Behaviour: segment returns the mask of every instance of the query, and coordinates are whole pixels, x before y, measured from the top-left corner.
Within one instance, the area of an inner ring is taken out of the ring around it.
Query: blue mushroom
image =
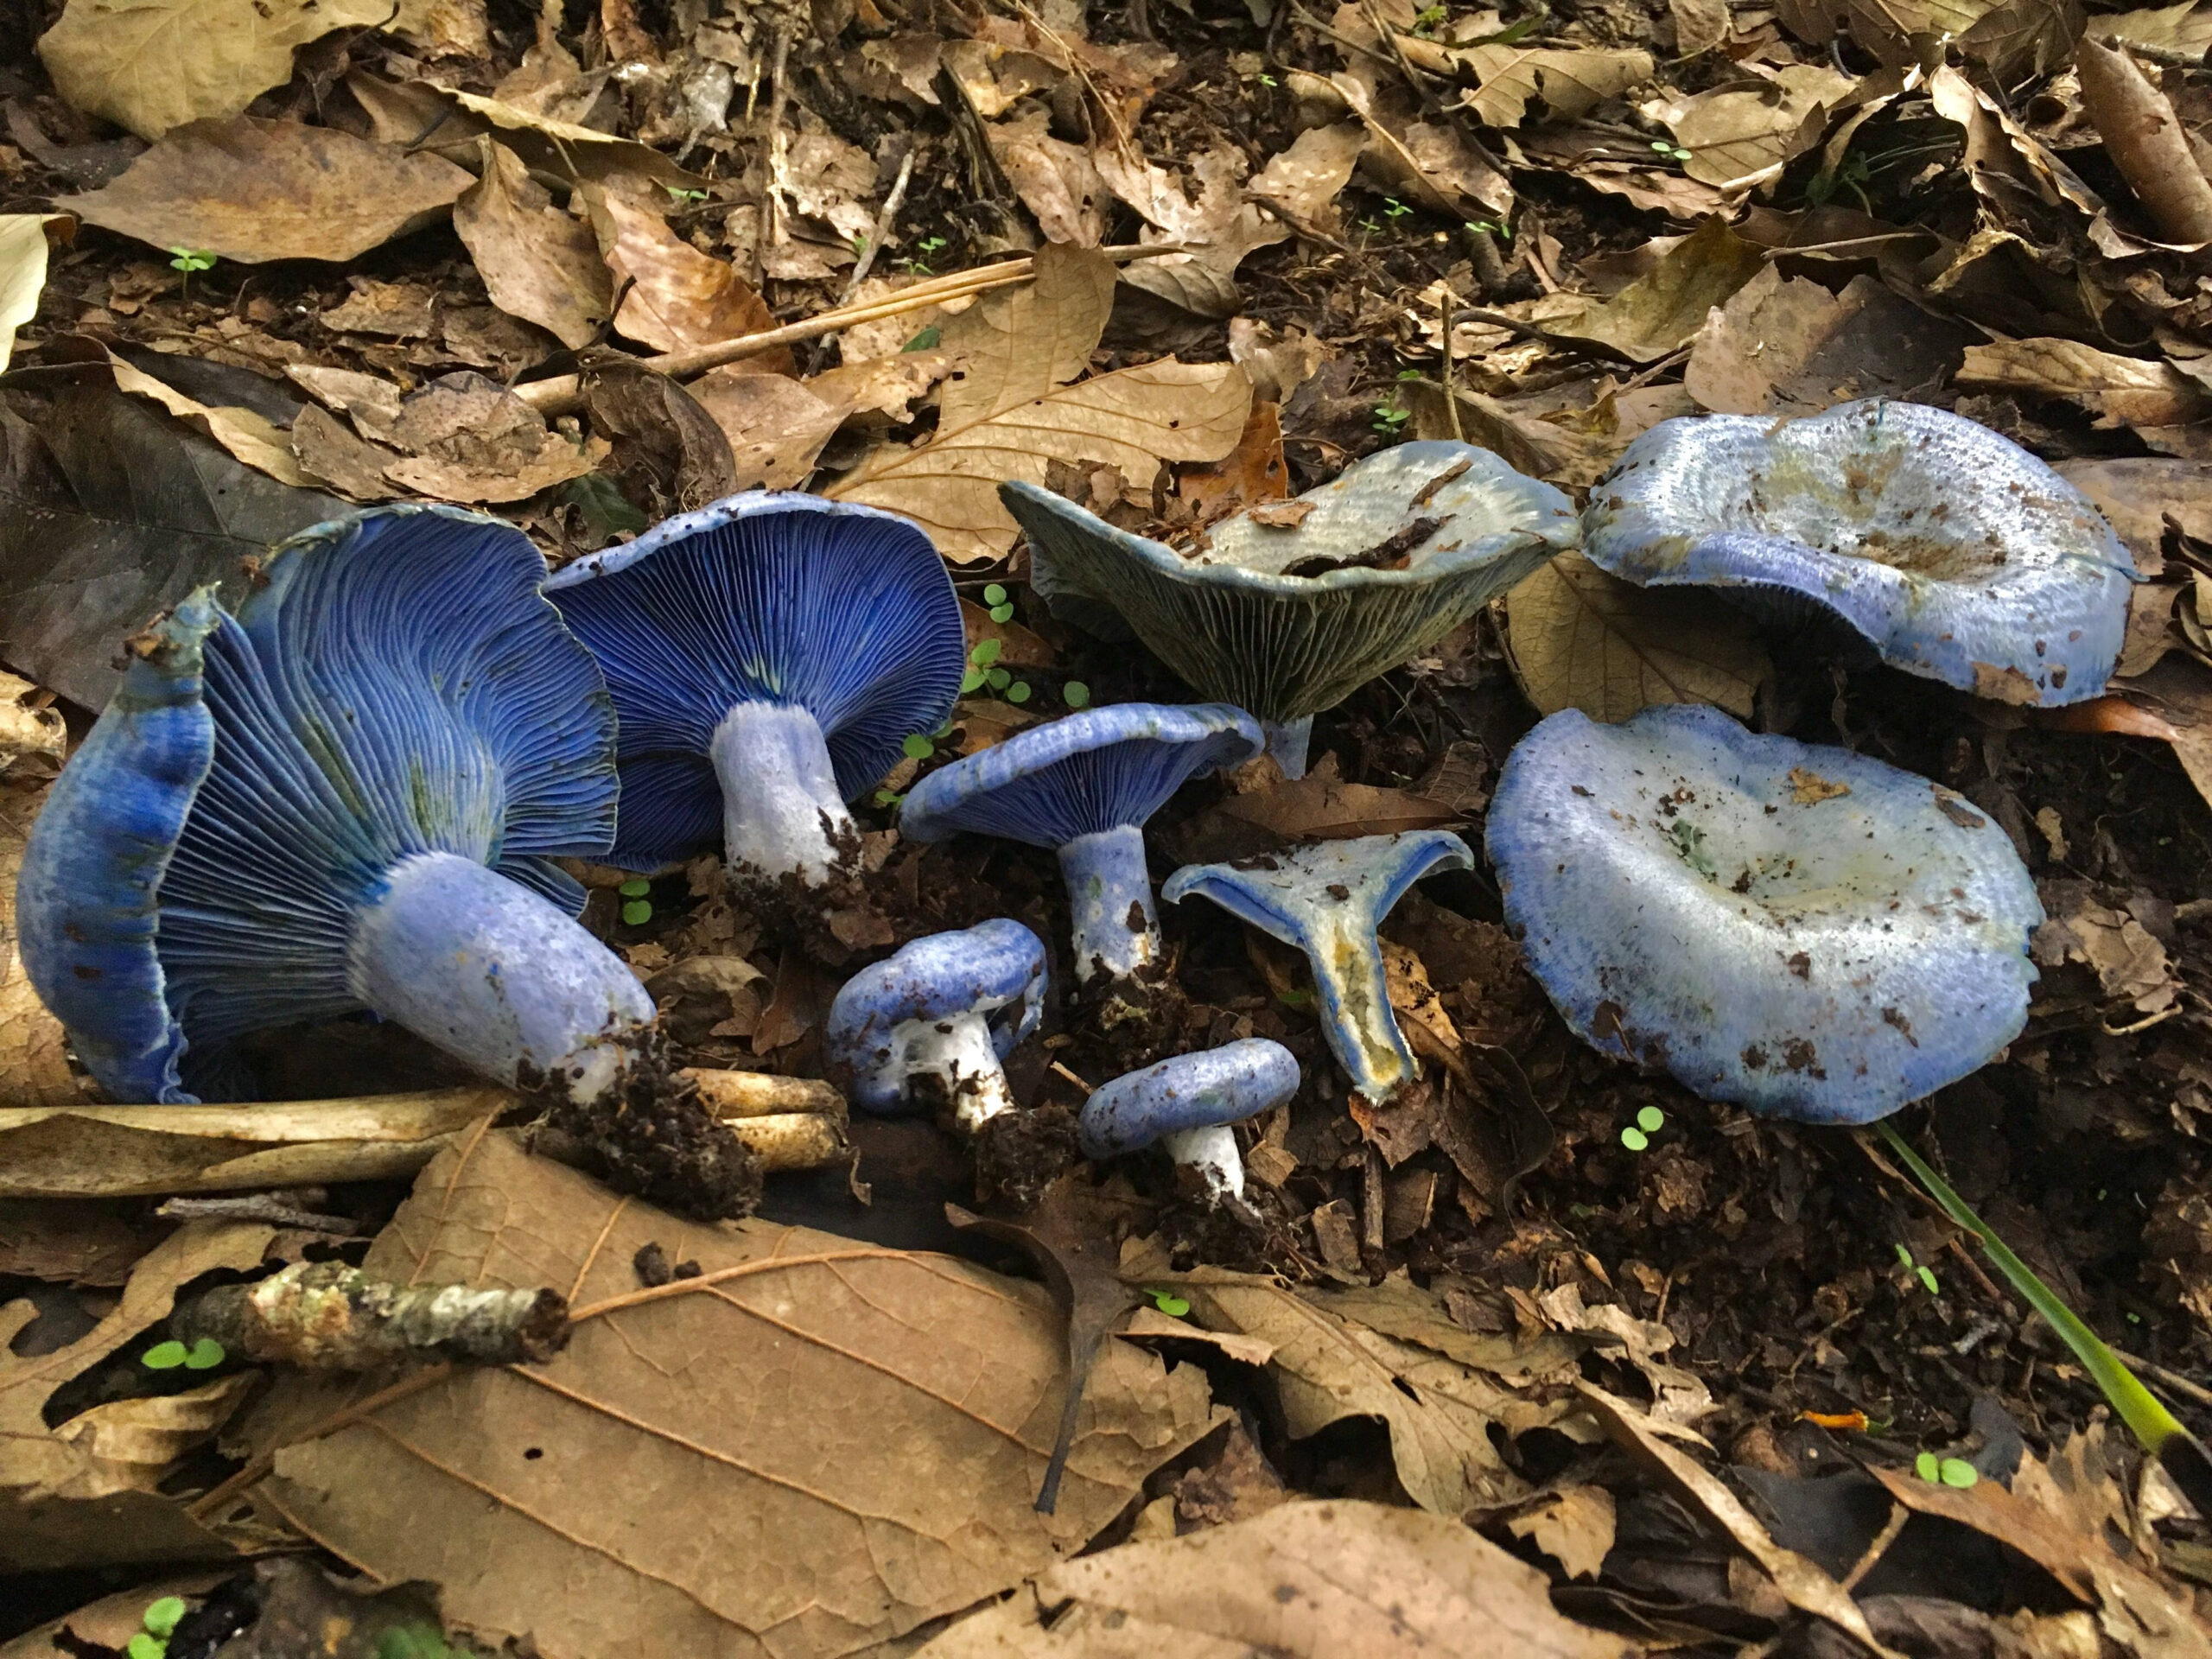
[[[1306,955],[1317,990],[1325,1038],[1359,1095],[1377,1105],[1417,1076],[1417,1066],[1391,1011],[1377,931],[1380,922],[1416,880],[1439,869],[1471,869],[1473,855],[1458,836],[1440,830],[1304,844],[1285,853],[1222,864],[1187,866],[1174,873],[1161,891],[1170,903],[1195,894],[1209,899],[1248,923]]]
[[[1798,420],[1715,416],[1666,420],[1637,438],[1592,490],[1583,522],[1584,548],[1593,563],[1639,586],[1712,586],[1757,611],[1784,617],[1809,605],[1826,608],[1866,637],[1886,663],[1977,695],[2014,703],[2062,705],[2100,696],[2121,653],[2134,566],[2116,533],[2080,490],[2024,450],[1976,423],[1936,408],[1866,399]]]
[[[1155,912],[1141,827],[1188,778],[1253,758],[1265,743],[1257,722],[1241,709],[1221,704],[1185,706],[1129,703],[1087,709],[1028,730],[929,774],[909,792],[900,811],[901,832],[919,842],[937,842],[963,832],[989,835],[1057,850],[1071,902],[1076,977],[1133,978],[1153,965],[1160,953]]]
[[[2032,881],[2003,829],[1930,780],[1850,752],[1751,732],[1711,707],[1650,707],[1621,726],[1603,726],[1571,709],[1543,720],[1508,756],[1489,812],[1487,849],[1531,969],[1575,1033],[1602,1051],[1666,1069],[1699,1095],[1805,1122],[1859,1123],[1879,1118],[1982,1066],[2022,1029],[2036,970],[2026,956],[2029,935],[2044,918]]]
[[[204,588],[130,642],[124,683],[54,786],[29,841],[16,898],[29,976],[103,1088],[120,1102],[185,1103],[251,1097],[239,1041],[265,1028],[375,1010],[500,1082],[541,1072],[590,1097],[619,1071],[620,1039],[653,1018],[653,1004],[626,966],[573,920],[585,894],[548,857],[602,853],[615,830],[614,716],[592,659],[537,591],[544,565],[526,537],[501,521],[441,508],[392,507],[313,529],[276,550],[233,615]]]
[[[1209,528],[1205,543],[1185,553],[1117,528],[1047,490],[1021,482],[1001,485],[1000,494],[1030,539],[1031,584],[1059,617],[1109,639],[1135,636],[1205,696],[1256,714],[1286,776],[1302,776],[1313,715],[1425,649],[1530,571],[1578,540],[1573,505],[1556,488],[1518,474],[1491,452],[1454,442],[1402,444],[1361,461],[1295,501],[1238,515]]]
[[[1177,1165],[1195,1173],[1207,1198],[1215,1203],[1242,1198],[1244,1171],[1231,1127],[1290,1100],[1300,1084],[1300,1071],[1294,1055],[1281,1044],[1265,1039],[1246,1039],[1205,1052],[1175,1057],[1115,1079],[1090,1094],[1078,1117],[1079,1144],[1087,1156],[1101,1160],[1161,1143]]]
[[[868,1109],[885,1113],[907,1107],[931,1108],[970,1134],[1015,1106],[1001,1065],[1004,1056],[1036,1029],[1041,1016],[1048,976],[1043,944],[1028,929],[1010,919],[997,918],[969,929],[918,938],[849,979],[834,999],[825,1029],[825,1053],[833,1065],[851,1073],[851,1098]]]
[[[816,889],[855,869],[859,836],[847,803],[876,784],[899,760],[906,737],[938,728],[952,710],[965,663],[964,630],[950,577],[927,536],[911,521],[883,512],[792,493],[747,493],[666,521],[627,545],[572,563],[545,585],[565,620],[600,662],[619,715],[622,816],[611,862],[648,870],[721,844],[733,880],[776,888],[787,876]]]

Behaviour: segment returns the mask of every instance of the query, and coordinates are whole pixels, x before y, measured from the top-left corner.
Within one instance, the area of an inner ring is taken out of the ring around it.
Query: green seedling
[[[927,260],[949,245],[947,239],[941,236],[931,236],[915,244],[915,255],[901,262],[902,267],[910,274],[925,276],[934,274]]]
[[[1691,158],[1691,151],[1671,141],[1654,141],[1651,144],[1651,149],[1664,158],[1680,164],[1688,162]]]
[[[1446,5],[1437,4],[1427,7],[1416,14],[1413,27],[1414,34],[1424,36],[1429,35],[1446,21],[1448,14]]]
[[[1662,1128],[1666,1120],[1665,1112],[1654,1105],[1645,1105],[1638,1109],[1634,1122],[1621,1130],[1620,1142],[1631,1152],[1643,1152],[1650,1145],[1649,1137]]]
[[[879,788],[872,798],[874,805],[882,809],[894,809],[903,803],[905,793],[887,788]]]
[[[2200,1512],[2212,1512],[2212,1455],[2062,1299],[2056,1296],[1919,1156],[1889,1122],[1873,1126],[1888,1147],[1956,1224],[1972,1233],[2009,1283],[2066,1343],[2125,1425]]]
[[[935,753],[935,745],[931,736],[922,734],[912,734],[903,740],[903,752],[907,758],[917,760],[926,760]]]
[[[1649,1144],[1649,1135],[1638,1126],[1631,1124],[1622,1128],[1619,1137],[1622,1145],[1631,1152],[1640,1153],[1648,1148]]]
[[[1014,615],[1014,607],[1007,588],[1001,584],[991,583],[982,590],[982,598],[993,622],[1002,624],[1011,620]]]
[[[1385,197],[1384,215],[1393,219],[1410,214],[1414,209],[1395,197]]]
[[[1372,429],[1388,435],[1397,435],[1410,418],[1411,410],[1391,403],[1376,406],[1372,423]]]
[[[1962,1490],[1973,1487],[1980,1479],[1979,1472],[1973,1464],[1964,1459],[1955,1458],[1938,1459],[1933,1452],[1922,1452],[1916,1459],[1916,1472],[1923,1481]]]
[[[220,1342],[212,1338],[201,1338],[191,1345],[183,1361],[184,1367],[190,1370],[206,1370],[219,1366],[227,1357],[226,1349]]]
[[[699,203],[708,200],[708,193],[702,189],[683,188],[672,185],[664,185],[664,188],[675,201],[688,203]]]
[[[1181,1318],[1188,1314],[1191,1306],[1187,1300],[1168,1290],[1148,1287],[1145,1294],[1151,1298],[1159,1311],[1173,1318]]]
[[[124,1651],[127,1659],[164,1659],[167,1649],[166,1641],[143,1630],[132,1635],[125,1645]]]
[[[148,1369],[156,1370],[174,1370],[185,1364],[188,1351],[185,1344],[173,1338],[158,1343],[149,1348],[142,1357],[141,1363]]]
[[[186,1601],[174,1595],[159,1598],[145,1609],[142,1622],[146,1631],[158,1639],[167,1641],[188,1610]]]
[[[1261,86],[1272,89],[1277,86],[1278,83],[1275,78],[1263,71],[1253,77]]]
[[[1065,706],[1071,709],[1080,709],[1089,705],[1091,698],[1090,690],[1085,683],[1071,679],[1063,684],[1061,695]]]
[[[650,901],[651,881],[639,878],[622,882],[617,891],[624,901],[620,912],[622,922],[629,925],[639,925],[650,920],[653,914],[653,907]]]
[[[1510,242],[1512,236],[1510,226],[1503,221],[1484,219],[1467,223],[1465,228],[1471,232],[1492,236],[1501,240]]]
[[[1901,1243],[1894,1246],[1902,1266],[1915,1274],[1931,1295],[1940,1294],[1938,1281],[1933,1271],[1925,1265],[1916,1263],[1910,1249]]]
[[[213,253],[181,247],[173,247],[168,250],[173,257],[169,263],[172,268],[182,273],[183,279],[181,288],[181,297],[188,297],[190,275],[208,270],[216,264],[218,257]]]

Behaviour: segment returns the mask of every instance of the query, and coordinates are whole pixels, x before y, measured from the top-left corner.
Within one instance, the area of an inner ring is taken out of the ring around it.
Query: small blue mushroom
[[[545,568],[527,538],[501,521],[442,508],[391,507],[311,530],[276,550],[233,615],[204,588],[131,642],[124,683],[54,786],[29,841],[17,891],[22,952],[29,978],[104,1089],[119,1102],[185,1103],[251,1097],[239,1041],[264,1028],[376,1010],[502,1083],[528,1067],[594,1096],[620,1069],[620,1039],[654,1018],[652,1001],[626,966],[573,920],[585,895],[548,857],[601,855],[615,829],[614,715],[592,659],[537,591]]]
[[[899,819],[902,834],[927,843],[964,832],[990,835],[1057,850],[1071,904],[1077,978],[1132,978],[1157,961],[1160,941],[1141,827],[1188,778],[1252,759],[1265,743],[1257,722],[1241,709],[1222,704],[1184,706],[1128,703],[1087,709],[1030,729],[931,773],[907,794]]]
[[[1601,1050],[1666,1069],[1699,1095],[1805,1122],[1860,1123],[1878,1119],[1980,1068],[2022,1030],[2035,970],[2025,951],[2043,913],[2032,881],[2005,831],[1955,795],[1925,779],[1842,749],[1752,733],[1708,706],[1654,706],[1617,728],[1565,710],[1539,723],[1507,758],[1490,810],[1486,841],[1510,924],[1520,934],[1531,969],[1575,1033]]]
[[[849,979],[834,999],[825,1029],[825,1053],[831,1062],[852,1073],[851,1098],[867,1109],[887,1113],[907,1106],[932,1108],[969,1134],[1015,1107],[1001,1062],[1039,1023],[1047,982],[1045,947],[1032,931],[1012,919],[996,918],[969,929],[918,938]]]
[[[1135,636],[1207,697],[1252,711],[1266,727],[1269,747],[1288,777],[1302,776],[1313,715],[1425,649],[1579,537],[1572,505],[1556,488],[1518,474],[1491,452],[1453,442],[1416,442],[1396,446],[1354,463],[1333,480],[1298,498],[1211,525],[1204,544],[1186,553],[1119,529],[1047,490],[1021,482],[1001,485],[1001,496],[1031,541],[1031,584],[1059,617],[1110,639]]]
[[[2027,452],[1977,423],[1936,408],[1867,399],[1797,420],[1714,416],[1666,420],[1637,439],[1592,490],[1583,523],[1585,551],[1596,565],[1640,586],[1713,586],[1756,611],[1783,617],[1808,602],[1827,608],[1866,637],[1888,664],[1975,694],[2013,703],[2060,705],[2100,696],[2121,652],[2134,566],[2117,535],[2083,493]]]
[[[938,728],[951,712],[965,664],[965,634],[950,576],[926,535],[912,522],[887,512],[791,493],[747,493],[666,521],[626,546],[575,561],[545,584],[563,617],[601,663],[619,715],[623,812],[611,862],[649,870],[721,844],[731,877],[774,887],[788,875],[817,888],[854,869],[859,836],[847,802],[873,786],[900,760],[906,738]]]
[[[1295,1057],[1282,1045],[1265,1039],[1246,1039],[1205,1052],[1175,1057],[1115,1079],[1090,1094],[1078,1117],[1079,1144],[1087,1156],[1101,1160],[1161,1143],[1177,1165],[1194,1172],[1211,1203],[1242,1198],[1244,1171],[1231,1127],[1290,1100],[1300,1084],[1300,1071]]]
[[[1162,898],[1174,903],[1195,893],[1306,955],[1318,991],[1324,1036],[1358,1094],[1376,1105],[1417,1076],[1417,1066],[1392,1013],[1377,931],[1380,922],[1415,881],[1438,869],[1471,869],[1473,856],[1463,841],[1449,831],[1433,830],[1308,843],[1283,853],[1222,864],[1188,866],[1177,871],[1162,888]]]

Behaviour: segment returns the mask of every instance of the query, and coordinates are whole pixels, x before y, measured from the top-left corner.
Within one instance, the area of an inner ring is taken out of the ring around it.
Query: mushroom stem
[[[913,1022],[900,1028],[906,1039],[902,1067],[915,1094],[935,1096],[962,1131],[973,1135],[989,1120],[1016,1108],[987,1021],[982,1013],[961,1013],[935,1022]]]
[[[594,1098],[614,1080],[622,1054],[617,1039],[654,1020],[653,1001],[624,963],[547,899],[471,859],[434,851],[406,857],[385,873],[384,896],[358,916],[347,947],[347,987],[359,1001],[490,1077],[512,1085],[524,1064],[550,1076],[571,1072],[571,1092],[579,1102]]]
[[[1157,916],[1147,865],[1141,827],[1126,824],[1079,836],[1062,845],[1058,854],[1071,906],[1076,978],[1085,982],[1100,973],[1125,979],[1152,963],[1158,954]]]
[[[839,845],[857,836],[851,814],[839,794],[824,734],[812,713],[793,704],[746,701],[731,709],[714,732],[709,749],[723,794],[726,867],[733,874],[747,869],[773,879],[790,873],[811,887],[823,886],[842,861]]]
[[[1286,779],[1300,779],[1306,773],[1308,748],[1313,717],[1309,715],[1281,723],[1263,719],[1261,722],[1267,737],[1267,753],[1274,758]]]
[[[1161,1144],[1177,1165],[1194,1169],[1203,1183],[1208,1201],[1217,1203],[1226,1198],[1242,1198],[1243,1187],[1243,1165],[1232,1128],[1224,1123],[1171,1133],[1163,1137]]]

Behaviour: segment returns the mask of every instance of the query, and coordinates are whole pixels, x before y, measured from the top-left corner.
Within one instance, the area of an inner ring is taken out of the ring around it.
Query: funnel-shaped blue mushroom
[[[1130,703],[1086,709],[1026,731],[929,774],[908,793],[899,816],[902,834],[925,843],[965,832],[989,835],[1057,850],[1071,904],[1076,976],[1134,977],[1157,960],[1160,941],[1141,827],[1188,778],[1252,759],[1265,743],[1258,724],[1243,710],[1223,704],[1182,706]]]
[[[1231,1127],[1288,1101],[1300,1087],[1300,1071],[1295,1057],[1279,1042],[1248,1038],[1211,1050],[1173,1058],[1116,1079],[1091,1093],[1078,1116],[1078,1141],[1085,1155],[1102,1160],[1160,1143],[1178,1166],[1193,1171],[1206,1197],[1212,1202],[1242,1198],[1244,1171]]]
[[[852,868],[859,836],[846,803],[874,785],[901,759],[904,739],[939,727],[952,709],[965,664],[964,631],[950,577],[929,539],[912,522],[887,512],[791,493],[747,493],[666,521],[627,545],[572,563],[545,585],[565,620],[600,662],[619,715],[623,814],[611,861],[646,870],[721,844],[732,879],[777,885],[790,876],[813,888]]]
[[[251,1085],[236,1046],[257,1030],[373,1009],[502,1082],[525,1071],[570,1077],[579,1096],[595,1094],[619,1069],[619,1039],[654,1017],[652,1001],[625,965],[572,920],[584,894],[547,856],[601,854],[614,831],[613,715],[592,659],[537,591],[544,565],[527,538],[503,522],[442,508],[384,508],[308,531],[276,550],[233,616],[203,588],[130,643],[125,681],[54,786],[29,839],[17,889],[22,953],[30,979],[102,1087],[120,1102],[246,1098]]]
[[[1866,399],[1798,420],[1715,416],[1666,420],[1637,439],[1592,489],[1584,517],[1584,549],[1597,565],[1636,584],[1713,586],[1756,611],[1783,613],[1808,601],[1835,613],[1894,666],[1985,696],[2015,703],[2060,705],[2101,695],[2121,652],[2134,566],[2116,533],[2078,488],[2002,435],[1957,415],[1922,405]]]
[[[1510,754],[1489,810],[1487,849],[1531,969],[1573,1030],[1597,1048],[1666,1069],[1699,1095],[1809,1122],[1865,1122],[1885,1116],[1980,1067],[2022,1030],[2034,970],[2025,950],[2043,913],[2032,881],[2003,829],[1929,780],[1847,751],[1752,733],[1711,707],[1656,706],[1613,728],[1567,710],[1541,721]]]
[[[918,938],[850,978],[835,997],[825,1028],[825,1053],[833,1065],[851,1073],[851,1097],[867,1109],[887,1113],[907,1106],[932,1108],[970,1134],[1015,1107],[1001,1061],[1039,1026],[1048,980],[1044,946],[1031,931],[1010,919],[998,918],[967,930]]]
[[[1270,749],[1289,777],[1302,776],[1312,716],[1422,651],[1552,556],[1575,544],[1579,531],[1570,502],[1557,489],[1516,473],[1492,452],[1451,442],[1403,443],[1355,463],[1333,480],[1287,503],[1239,515],[1210,528],[1206,544],[1186,554],[1117,528],[1047,490],[1021,482],[1001,485],[1000,494],[1030,539],[1032,586],[1063,619],[1114,638],[1132,632],[1176,673],[1210,698],[1252,711],[1267,727]]]
[[[1306,955],[1317,989],[1324,1036],[1358,1094],[1376,1104],[1418,1075],[1415,1062],[1390,1008],[1377,931],[1380,922],[1416,880],[1439,869],[1471,869],[1473,857],[1464,842],[1447,830],[1433,830],[1316,842],[1229,864],[1189,865],[1175,872],[1162,889],[1162,898],[1175,903],[1195,893]]]

